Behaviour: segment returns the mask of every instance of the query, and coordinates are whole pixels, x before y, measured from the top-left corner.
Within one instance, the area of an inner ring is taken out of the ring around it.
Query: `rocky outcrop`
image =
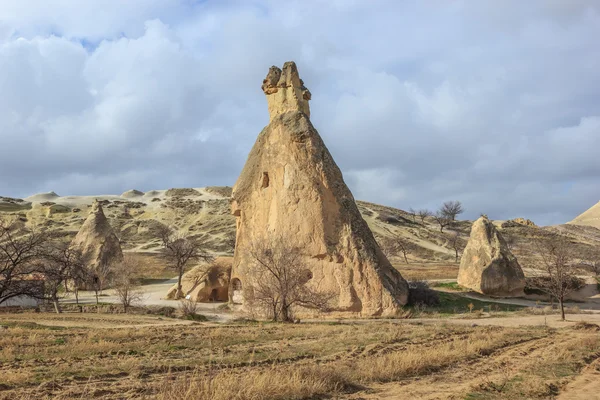
[[[532,221],[528,219],[522,218],[516,218],[504,222],[501,226],[503,227],[501,228],[518,227],[523,226],[532,227],[536,227],[537,225]]]
[[[99,202],[95,201],[92,205],[90,213],[72,242],[71,246],[81,251],[83,256],[90,271],[94,272],[98,279],[104,281],[110,274],[112,267],[123,261],[123,256],[119,240],[108,221]]]
[[[182,289],[185,298],[199,302],[222,301],[228,301],[228,292],[231,273],[232,257],[218,257],[209,265],[200,265],[185,273],[182,278]],[[168,292],[166,298],[175,300],[177,292],[177,283]]]
[[[232,272],[231,297],[238,297],[253,272],[254,261],[250,255],[252,243],[265,242],[274,237],[287,238],[303,251],[303,267],[309,269],[311,277],[307,284],[317,292],[334,293],[333,310],[354,312],[363,315],[393,315],[406,303],[408,294],[407,283],[382,253],[366,223],[361,216],[351,193],[344,181],[341,172],[309,118],[310,93],[304,85],[293,62],[287,62],[282,69],[273,66],[261,86],[267,97],[270,122],[259,135],[232,193],[232,212],[237,218],[236,244]]]
[[[523,295],[525,279],[523,272],[516,258],[510,251],[504,239],[490,220],[483,216],[473,223],[469,240],[462,256],[458,277],[458,284],[462,286],[483,294],[502,297],[510,297]]]

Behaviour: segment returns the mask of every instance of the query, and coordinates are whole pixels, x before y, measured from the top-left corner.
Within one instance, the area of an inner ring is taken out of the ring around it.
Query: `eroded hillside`
[[[223,255],[232,254],[235,222],[230,210],[231,187],[207,187],[148,191],[144,193],[132,189],[120,195],[77,196],[60,196],[53,192],[35,195],[24,199],[0,197],[0,216],[19,219],[29,226],[60,232],[67,237],[74,237],[83,223],[95,198],[102,202],[107,217],[121,241],[124,251],[151,255],[161,249],[156,230],[159,223],[173,226],[205,241],[209,250],[216,254]],[[471,221],[459,221],[442,232],[433,218],[428,217],[423,220],[402,210],[366,202],[358,201],[359,210],[373,232],[377,240],[381,242],[388,238],[401,237],[408,248],[406,261],[401,253],[390,256],[392,263],[410,277],[420,278],[423,271],[428,271],[427,276],[435,275],[440,278],[455,278],[458,269],[455,247],[461,252],[466,244],[470,231]],[[582,259],[591,258],[600,246],[600,228],[572,224],[544,227],[524,223],[495,221],[524,269],[535,268],[538,258],[534,239],[556,232],[568,238],[576,247]]]

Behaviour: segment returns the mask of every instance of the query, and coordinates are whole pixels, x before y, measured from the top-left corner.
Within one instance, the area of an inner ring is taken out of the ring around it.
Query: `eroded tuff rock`
[[[311,98],[311,93],[304,85],[303,81],[299,77],[297,68],[294,62],[286,62],[282,70],[275,66],[271,67],[261,87],[263,91],[267,96],[268,109],[271,121],[278,115],[289,111],[296,112],[301,112],[310,118],[310,111],[308,102]]]
[[[502,223],[502,228],[513,227],[525,226],[532,227],[536,227],[537,225],[532,221],[531,220],[519,217],[514,219],[509,220]]]
[[[111,268],[123,260],[123,256],[119,240],[115,234],[104,213],[100,202],[96,201],[92,205],[90,213],[71,244],[72,247],[81,250],[89,269],[94,272],[100,281],[104,281],[110,273]]]
[[[214,301],[228,301],[228,291],[231,273],[232,257],[218,257],[209,265],[200,265],[185,273],[182,278],[182,290],[185,297],[193,301],[203,302]],[[175,299],[177,292],[177,283],[167,293],[167,299]]]
[[[335,293],[334,310],[360,313],[364,315],[392,315],[407,302],[408,288],[406,282],[383,255],[366,223],[361,216],[350,191],[343,180],[342,174],[318,133],[309,120],[309,107],[310,93],[305,87],[293,62],[286,62],[282,70],[272,66],[261,88],[267,96],[270,122],[259,135],[232,193],[232,212],[237,218],[236,246],[232,271],[232,281],[238,287],[230,289],[230,297],[238,297],[253,270],[253,260],[249,251],[253,243],[276,237],[288,238],[303,251],[304,266],[310,270],[312,277],[307,283],[320,292]]]
[[[525,280],[523,272],[516,258],[510,251],[505,241],[491,221],[483,216],[473,223],[469,240],[462,256],[458,277],[458,284],[462,286],[483,294],[495,296],[518,296],[523,295]]]

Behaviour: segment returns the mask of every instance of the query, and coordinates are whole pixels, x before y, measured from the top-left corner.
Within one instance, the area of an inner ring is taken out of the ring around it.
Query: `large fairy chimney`
[[[123,255],[119,240],[107,219],[99,202],[95,201],[92,205],[90,213],[71,244],[72,247],[80,250],[85,260],[89,270],[95,274],[96,278],[102,284],[110,274],[111,270],[115,265],[123,260]]]
[[[315,290],[334,294],[333,310],[353,312],[363,315],[393,315],[406,303],[408,295],[407,283],[382,253],[366,223],[361,216],[350,191],[344,181],[341,172],[309,118],[310,93],[301,80],[295,62],[286,62],[283,68],[271,67],[261,87],[267,98],[270,122],[261,132],[233,189],[232,200],[232,212],[237,218],[236,245],[231,278],[230,301],[243,304],[247,300],[245,288],[256,269],[255,262],[250,253],[253,243],[270,240],[275,237],[288,239],[302,250],[303,267],[310,269],[310,279],[307,284]]]

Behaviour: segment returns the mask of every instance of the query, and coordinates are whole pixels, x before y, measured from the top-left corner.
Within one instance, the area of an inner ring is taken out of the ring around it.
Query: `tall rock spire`
[[[354,312],[361,315],[393,315],[407,302],[408,284],[382,253],[371,232],[361,215],[339,169],[320,136],[309,120],[309,108],[310,92],[305,88],[294,62],[287,62],[282,70],[272,66],[263,82],[262,88],[267,97],[270,116],[270,122],[259,135],[238,180],[233,188],[232,201],[232,212],[237,218],[236,246],[232,270],[232,285],[229,298],[234,302],[244,302],[243,291],[257,270],[250,251],[253,243],[266,242],[273,238],[287,238],[303,251],[302,266],[310,270],[310,278],[307,283],[313,290],[335,294],[332,306],[334,310]]]
[[[285,62],[283,69],[273,66],[270,69],[265,79],[263,80],[262,89],[267,96],[268,108],[271,120],[278,115],[290,111],[296,111],[303,112],[306,116],[310,117],[310,110],[308,102],[311,98],[311,93],[305,86],[299,75],[295,62]]]
[[[100,202],[96,201],[92,205],[90,212],[86,220],[73,240],[71,246],[81,251],[88,267],[102,283],[109,275],[112,269],[115,265],[123,260],[123,255],[119,240],[113,230],[104,213]]]

